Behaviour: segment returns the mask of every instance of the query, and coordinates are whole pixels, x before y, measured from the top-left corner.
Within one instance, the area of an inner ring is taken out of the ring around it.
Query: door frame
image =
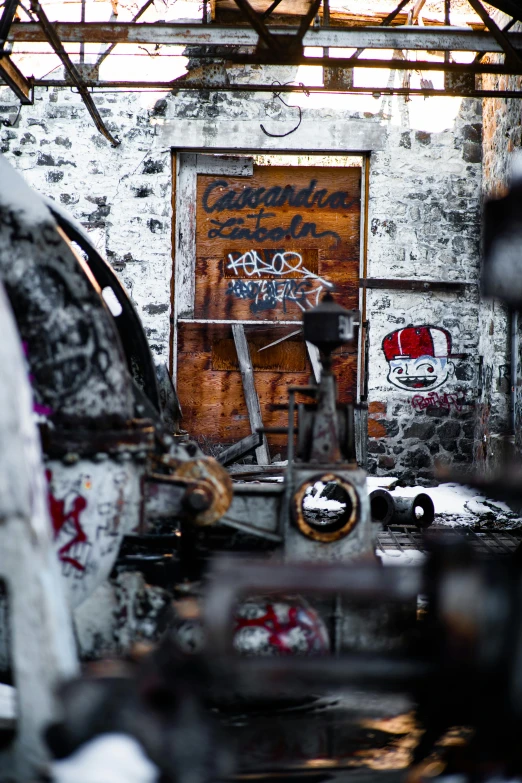
[[[362,157],[361,178],[360,242],[359,259],[359,279],[366,279],[367,272],[369,183],[371,152],[381,144],[372,145],[369,137],[371,149],[363,150],[346,145],[341,149],[326,151],[318,145],[304,149],[291,149],[271,138],[270,149],[239,149],[234,146],[201,149],[197,146],[171,147],[172,165],[172,234],[171,319],[169,355],[169,369],[175,387],[177,375],[178,320],[192,317],[195,297],[196,223],[196,189],[198,170],[198,155],[226,155],[246,157],[255,154],[268,154],[281,155],[288,154],[345,156]],[[366,331],[363,326],[366,320],[366,289],[359,286],[359,308],[362,317],[358,332],[356,401],[360,403],[365,391],[366,368],[364,362]],[[246,172],[228,176],[250,176]]]

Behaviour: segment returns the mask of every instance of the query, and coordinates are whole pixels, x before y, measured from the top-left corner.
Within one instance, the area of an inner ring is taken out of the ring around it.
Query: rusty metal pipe
[[[430,526],[434,519],[434,505],[430,496],[425,493],[420,493],[413,497],[397,497],[393,496],[394,506],[394,512],[392,522],[396,524],[401,524],[414,525],[421,528],[426,528]]]
[[[435,511],[433,501],[427,493],[421,493],[412,497],[404,497],[393,495],[385,489],[380,488],[370,492],[370,499],[372,520],[384,525],[393,524],[399,524],[414,525],[421,528],[427,528],[433,523]]]
[[[380,489],[373,490],[370,494],[371,517],[372,521],[380,523],[384,525],[390,524],[395,510],[394,499],[390,493],[384,489],[378,488]]]

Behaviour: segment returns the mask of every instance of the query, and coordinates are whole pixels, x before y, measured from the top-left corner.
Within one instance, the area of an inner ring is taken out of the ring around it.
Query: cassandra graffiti
[[[312,179],[307,187],[301,188],[288,184],[283,187],[275,186],[269,188],[261,187],[256,188],[246,187],[235,191],[226,180],[217,180],[208,185],[203,195],[202,202],[205,212],[209,213],[225,211],[235,211],[243,209],[255,209],[261,207],[281,207],[286,205],[299,208],[303,207],[323,209],[327,208],[336,210],[349,209],[357,202],[357,198],[352,197],[345,191],[336,191],[331,193],[325,188],[316,190],[318,180]],[[220,194],[215,193],[219,188]]]
[[[444,328],[426,325],[420,326],[409,326],[403,329],[396,330],[383,338],[382,348],[389,366],[388,381],[398,388],[419,391],[428,391],[440,387],[454,373],[454,363],[448,360],[452,357],[451,350],[451,334]]]

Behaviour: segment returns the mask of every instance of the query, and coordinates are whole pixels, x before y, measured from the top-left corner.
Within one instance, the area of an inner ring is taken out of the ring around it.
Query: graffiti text
[[[459,412],[462,410],[462,406],[466,403],[466,394],[463,390],[456,393],[449,393],[439,394],[433,391],[426,395],[416,394],[411,400],[412,407],[418,411],[422,411],[428,408],[435,408],[448,410],[452,408]]]

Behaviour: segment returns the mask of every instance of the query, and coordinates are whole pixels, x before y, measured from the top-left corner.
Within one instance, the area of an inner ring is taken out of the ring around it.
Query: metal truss
[[[13,22],[18,0],[5,0],[0,21],[0,77],[11,87],[22,103],[31,103],[33,86],[60,86],[77,88],[98,129],[115,146],[118,142],[104,124],[89,91],[103,88],[241,91],[294,91],[302,88],[295,86],[227,84],[205,79],[205,57],[215,61],[217,56],[227,64],[298,65],[319,65],[348,77],[313,88],[313,92],[386,93],[427,96],[446,94],[482,97],[522,97],[522,91],[475,88],[473,76],[477,74],[522,75],[522,32],[507,31],[522,19],[522,4],[517,0],[490,0],[489,5],[512,18],[503,28],[496,23],[480,0],[467,0],[482,21],[484,31],[449,26],[449,0],[446,0],[445,25],[415,26],[416,13],[422,6],[422,0],[417,0],[408,14],[408,25],[397,25],[397,16],[412,0],[400,0],[394,11],[384,18],[379,26],[331,26],[328,0],[310,0],[307,12],[293,25],[271,24],[271,17],[282,0],[273,0],[262,13],[256,12],[248,0],[236,0],[238,22],[226,26],[214,23],[188,24],[158,22],[145,24],[137,22],[153,0],[147,0],[131,21],[99,23],[49,22],[40,3],[32,1],[33,22]],[[161,46],[198,46],[198,57],[202,61],[201,76],[169,82],[137,81],[101,81],[96,78],[89,79],[75,66],[65,48],[70,43],[108,44],[89,75],[94,77],[101,62],[107,59],[118,44],[139,44]],[[355,67],[387,69],[401,71],[443,71],[449,74],[469,75],[471,79],[457,81],[455,90],[410,89],[407,78],[401,88],[357,88],[347,73]],[[49,43],[64,65],[67,77],[60,81],[26,78],[14,64],[8,48],[14,44],[33,44],[39,42]],[[404,51],[405,59],[362,59],[361,54],[382,49]],[[444,60],[407,60],[407,52],[444,52]],[[450,52],[472,52],[476,54],[471,63],[452,62]],[[319,47],[323,49],[323,57],[305,57],[304,47]],[[356,51],[347,57],[336,55],[336,49],[351,49]],[[494,55],[493,61],[483,61],[487,54]]]

